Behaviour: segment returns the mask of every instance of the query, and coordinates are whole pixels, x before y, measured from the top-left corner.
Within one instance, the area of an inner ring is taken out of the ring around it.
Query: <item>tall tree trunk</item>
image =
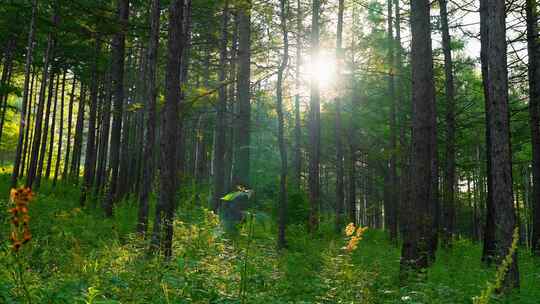
[[[5,52],[5,59],[3,63],[3,67],[2,72],[0,83],[0,143],[3,133],[5,121],[8,104],[9,91],[8,86],[11,81],[12,71],[13,73],[14,50],[16,42],[15,37],[9,37],[7,44],[7,48]]]
[[[302,39],[301,39],[303,31],[303,14],[301,0],[297,0],[296,34],[296,55],[295,86],[296,89],[294,110],[295,114],[294,141],[294,172],[296,191],[301,191],[301,180],[302,164],[301,147],[302,143],[301,132],[300,100],[301,77],[300,72],[301,67],[302,45]]]
[[[45,116],[43,125],[43,129],[40,149],[39,156],[38,166],[34,186],[36,190],[40,188],[41,183],[41,179],[43,175],[43,169],[45,158],[47,151],[47,144],[49,128],[49,124],[51,111],[51,105],[54,94],[55,80],[55,67],[51,66],[51,70],[47,97],[47,101],[45,109]]]
[[[90,88],[90,93],[89,116],[87,138],[85,157],[84,172],[83,183],[80,200],[81,207],[84,206],[88,195],[89,194],[94,183],[96,164],[96,146],[95,142],[96,136],[96,124],[98,100],[99,81],[98,78],[98,64],[100,53],[101,45],[99,37],[95,37],[95,49],[94,60],[92,68],[92,72]]]
[[[251,105],[250,101],[251,95],[250,85],[251,73],[251,0],[247,0],[243,6],[238,10],[239,42],[238,49],[238,114],[235,135],[235,147],[236,147],[234,164],[232,176],[232,186],[250,187],[249,177],[250,169],[250,135],[251,131],[250,127]],[[238,205],[242,210],[243,207]]]
[[[162,110],[162,119],[160,173],[159,201],[156,207],[156,214],[152,239],[153,246],[157,246],[161,245],[165,257],[170,258],[172,255],[172,244],[173,222],[174,213],[176,205],[176,192],[178,184],[177,179],[177,139],[179,115],[178,111],[181,94],[179,89],[181,76],[179,67],[182,59],[183,52],[185,45],[185,37],[183,34],[184,20],[184,0],[174,0],[171,4],[169,10],[169,34],[167,58],[166,81],[166,98],[164,106]]]
[[[527,30],[528,57],[529,93],[529,110],[532,153],[532,176],[533,180],[532,191],[533,233],[531,237],[531,244],[532,250],[535,255],[540,255],[540,126],[539,128],[540,120],[539,108],[540,104],[540,48],[538,26],[538,14],[536,1],[528,0],[526,2]]]
[[[490,143],[487,148],[490,152],[489,160],[492,171],[492,196],[493,204],[492,213],[494,224],[494,242],[495,254],[494,259],[497,263],[501,263],[511,250],[513,238],[513,232],[516,225],[516,220],[513,200],[512,179],[512,173],[509,118],[507,60],[506,27],[505,19],[506,15],[505,0],[491,0],[487,6],[487,15],[482,16],[488,29],[487,70],[487,85],[488,99],[487,120],[490,133]],[[510,289],[519,286],[519,277],[516,252],[514,252],[512,261],[504,280],[504,289]]]
[[[385,217],[387,226],[390,233],[390,238],[393,242],[397,241],[397,227],[398,197],[397,193],[398,189],[397,162],[397,138],[396,105],[395,82],[395,62],[394,47],[395,43],[393,33],[393,10],[392,8],[393,0],[387,0],[387,7],[388,23],[387,27],[388,35],[388,62],[389,66],[388,85],[388,95],[390,102],[390,143],[389,147],[390,151],[389,172],[384,174],[388,175],[389,189],[387,196],[389,201],[385,207]]]
[[[156,78],[157,58],[159,46],[160,16],[160,0],[153,0],[151,9],[150,30],[150,34],[148,46],[148,68],[146,76],[147,87],[146,132],[144,142],[144,158],[142,182],[141,190],[139,194],[139,204],[137,232],[145,237],[147,231],[149,207],[149,195],[152,189],[152,183],[154,175],[154,166],[153,159],[156,131],[156,99],[157,93]]]
[[[447,0],[439,0],[440,13],[441,19],[442,45],[444,56],[446,108],[446,151],[445,159],[446,159],[444,179],[443,202],[443,246],[452,247],[452,237],[454,232],[455,210],[455,199],[456,169],[455,160],[456,156],[455,149],[455,105],[454,94],[453,65],[451,51],[451,40],[449,32],[448,21]]]
[[[213,168],[214,170],[213,183],[214,185],[213,194],[212,208],[216,213],[220,207],[221,198],[225,193],[225,165],[224,161],[225,147],[225,135],[226,90],[225,81],[226,73],[225,69],[227,57],[227,37],[229,13],[229,4],[228,0],[225,0],[222,18],[221,38],[220,45],[220,66],[218,72],[219,85],[218,94],[217,110],[215,126],[215,135]]]
[[[112,65],[111,65],[114,101],[113,108],[113,116],[111,138],[109,168],[111,172],[109,188],[103,206],[106,216],[111,217],[113,214],[113,207],[116,197],[118,179],[120,152],[120,142],[121,138],[124,90],[123,82],[124,78],[124,64],[125,42],[125,37],[127,29],[129,14],[129,0],[117,0],[117,9],[118,21],[121,27],[119,31],[114,35],[112,43]]]
[[[58,178],[59,177],[60,165],[62,158],[63,135],[64,123],[64,111],[65,91],[66,79],[67,71],[65,70],[63,71],[62,84],[60,104],[60,108],[59,131],[59,137],[57,155],[55,167],[55,171],[53,179],[53,186],[55,186]]]
[[[86,91],[86,87],[81,83],[80,93],[76,123],[72,157],[71,162],[70,177],[70,181],[76,184],[78,184],[80,176],[80,163],[82,151],[83,131],[84,124]]]
[[[26,54],[25,71],[23,91],[22,109],[19,124],[19,131],[14,163],[11,179],[11,186],[12,188],[16,187],[19,175],[19,168],[21,164],[22,154],[25,134],[25,130],[29,129],[28,119],[26,113],[27,107],[30,108],[31,102],[29,102],[29,97],[32,92],[31,89],[29,91],[29,85],[31,73],[33,55],[37,13],[37,0],[32,0],[32,15],[30,23],[27,46]],[[28,133],[26,130],[26,137],[28,137]],[[32,84],[33,82],[33,75],[32,77]],[[30,113],[29,109],[28,113]],[[25,150],[24,154],[26,154]]]
[[[12,177],[12,183],[15,184],[11,187],[15,187],[17,183],[17,179],[21,178],[25,175],[28,156],[29,143],[31,142],[30,133],[30,129],[32,129],[32,122],[31,117],[33,98],[34,94],[33,94],[36,75],[32,72],[29,72],[32,74],[31,78],[30,91],[28,92],[27,101],[26,116],[24,122],[24,135],[23,133],[24,139],[22,151],[22,155],[21,155],[17,165],[19,168],[17,178],[13,179],[13,174]],[[14,168],[16,163],[18,162],[14,162]],[[23,97],[24,99],[24,92]]]
[[[489,47],[488,30],[488,26],[487,22],[488,18],[488,5],[487,1],[480,0],[480,30],[481,36],[481,67],[485,102],[486,138],[486,170],[487,184],[486,209],[486,218],[484,232],[484,236],[482,260],[490,264],[495,256],[495,244],[494,240],[495,236],[494,208],[493,195],[492,196],[493,190],[491,159],[491,149],[487,148],[487,147],[491,146],[491,140],[490,117],[488,114],[490,106],[488,87],[488,51]]]
[[[54,138],[56,123],[56,118],[58,99],[58,95],[60,80],[60,75],[59,71],[56,75],[55,91],[54,96],[54,101],[51,122],[50,139],[47,160],[47,165],[45,173],[45,177],[46,179],[50,179],[51,170],[52,164],[52,157],[54,150]]]
[[[310,204],[309,229],[313,234],[318,229],[319,215],[320,193],[319,162],[320,164],[320,93],[317,75],[313,74],[311,77],[310,96],[310,107],[309,136],[310,150],[309,173],[309,200]],[[319,52],[319,22],[320,0],[313,0],[312,11],[311,46],[311,60],[313,64],[316,62]]]
[[[289,45],[287,24],[288,10],[289,9],[287,0],[280,0],[280,10],[281,28],[283,36],[283,53],[280,66],[279,65],[276,88],[276,108],[278,119],[278,139],[281,162],[280,183],[279,206],[279,221],[278,244],[278,248],[285,248],[287,243],[285,234],[287,222],[287,176],[288,170],[286,145],[284,135],[283,95],[283,83],[284,73],[287,68],[289,53]]]
[[[36,174],[38,163],[39,152],[41,141],[42,131],[43,113],[45,105],[45,93],[47,86],[47,81],[49,78],[49,65],[50,61],[53,56],[54,34],[54,29],[53,29],[48,33],[47,44],[45,52],[43,64],[43,68],[41,84],[39,95],[38,106],[36,114],[35,125],[33,137],[32,152],[31,151],[29,169],[26,181],[26,186],[32,188],[33,185],[36,178]],[[53,24],[56,24],[57,20],[56,14],[53,18]]]
[[[99,150],[97,164],[95,192],[96,197],[102,194],[103,187],[107,177],[107,160],[109,144],[109,137],[111,120],[110,122],[112,94],[112,85],[110,72],[108,72],[105,78],[105,91],[102,98],[101,125],[100,123],[101,128],[99,140]]]
[[[76,82],[77,84],[75,75],[73,75],[73,80],[71,89],[70,96],[68,111],[68,121],[67,119],[68,124],[66,150],[66,155],[64,159],[64,168],[62,178],[64,182],[68,180],[70,175],[70,162],[71,144],[72,130],[73,110],[75,94]]]
[[[342,220],[344,203],[344,176],[343,153],[342,135],[341,108],[342,107],[341,103],[343,96],[340,95],[335,98],[336,114],[335,126],[336,148],[336,200],[335,207],[336,215],[335,230],[339,233],[343,227],[343,218]],[[344,55],[344,51],[342,47],[343,23],[344,7],[344,0],[339,0],[338,7],[337,38],[336,37],[337,82],[339,87],[338,92],[344,92],[344,86],[340,85],[342,81],[341,69],[343,68]]]
[[[412,184],[411,195],[411,219],[409,227],[405,232],[402,249],[401,264],[401,273],[402,279],[406,279],[411,270],[419,270],[428,266],[431,258],[432,232],[434,219],[432,210],[434,198],[433,179],[437,177],[433,175],[433,167],[435,146],[433,138],[436,126],[434,118],[436,114],[434,110],[435,96],[430,28],[430,3],[426,0],[411,0],[411,26],[412,40],[411,49],[412,83],[413,121],[411,179]]]

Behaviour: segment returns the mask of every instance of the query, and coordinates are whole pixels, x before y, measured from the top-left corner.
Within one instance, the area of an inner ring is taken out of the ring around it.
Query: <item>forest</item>
[[[0,0],[0,303],[106,304],[137,303],[299,303],[426,303],[540,303],[540,71],[539,0]]]

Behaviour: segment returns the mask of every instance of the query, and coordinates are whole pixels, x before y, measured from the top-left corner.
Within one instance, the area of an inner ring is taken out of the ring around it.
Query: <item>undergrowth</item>
[[[386,233],[374,230],[367,230],[354,251],[343,250],[347,243],[346,235],[335,235],[332,220],[322,222],[319,234],[314,237],[300,224],[291,224],[287,231],[289,248],[281,252],[276,251],[276,230],[271,216],[256,214],[241,227],[237,236],[231,239],[225,234],[216,215],[206,209],[205,195],[197,195],[188,191],[182,194],[182,201],[175,220],[174,257],[170,262],[147,254],[148,243],[134,234],[137,212],[136,203],[128,199],[117,206],[113,219],[104,218],[97,202],[81,209],[78,204],[79,188],[62,184],[55,189],[46,182],[29,207],[33,238],[19,255],[25,271],[23,276],[32,303],[319,303],[470,303],[495,276],[495,269],[485,268],[480,262],[481,247],[467,240],[458,240],[451,251],[439,250],[436,262],[428,271],[428,281],[399,288],[398,274],[400,250],[388,243]],[[3,241],[0,246],[0,266],[0,287],[0,303],[28,303],[27,297],[13,278],[13,255],[8,238],[9,225],[6,213],[0,216],[0,232]],[[491,303],[537,303],[540,298],[540,262],[521,250],[519,256],[522,287],[520,292],[505,298],[492,297]],[[8,200],[8,175],[0,175],[0,207],[6,211]]]

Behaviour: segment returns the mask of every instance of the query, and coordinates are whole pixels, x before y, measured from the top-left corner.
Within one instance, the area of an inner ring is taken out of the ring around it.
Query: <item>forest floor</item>
[[[186,199],[180,206],[175,224],[174,257],[169,262],[147,254],[148,243],[134,235],[137,211],[136,204],[128,200],[118,206],[113,219],[105,219],[96,204],[81,209],[78,204],[78,188],[61,184],[55,190],[46,182],[30,207],[32,241],[16,255],[9,248],[9,225],[6,213],[0,217],[0,266],[0,303],[58,303],[472,303],[472,297],[478,295],[494,277],[494,270],[483,267],[480,261],[481,247],[466,240],[458,240],[451,251],[439,250],[436,263],[427,271],[427,280],[400,288],[398,277],[400,250],[388,242],[386,234],[380,231],[368,230],[355,251],[350,254],[341,249],[345,245],[346,239],[333,233],[333,224],[323,222],[320,234],[313,239],[301,225],[291,225],[288,230],[289,248],[278,255],[275,249],[275,228],[269,216],[257,216],[242,227],[238,236],[231,241],[222,231],[217,217],[203,208],[193,199]],[[501,299],[493,298],[493,303],[540,303],[540,260],[521,250],[519,259],[522,285],[520,292]],[[8,175],[1,174],[0,182],[0,210],[7,209]]]

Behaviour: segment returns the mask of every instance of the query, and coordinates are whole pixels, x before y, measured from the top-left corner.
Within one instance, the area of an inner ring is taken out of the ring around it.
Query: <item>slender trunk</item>
[[[397,242],[398,208],[398,197],[397,154],[397,137],[396,106],[397,108],[395,89],[395,65],[396,61],[394,53],[394,45],[395,43],[393,33],[393,17],[392,0],[387,0],[388,24],[388,44],[389,42],[388,55],[389,72],[388,79],[388,95],[390,102],[390,146],[389,144],[390,154],[388,180],[389,185],[387,209],[385,207],[385,220],[387,216],[389,218],[386,220],[387,228],[390,233],[390,238],[393,242]]]
[[[23,144],[26,148],[26,141],[24,141],[25,135],[25,129],[26,131],[26,139],[28,139],[28,130],[30,125],[27,124],[29,120],[26,115],[27,105],[29,109],[31,105],[29,101],[29,97],[32,91],[34,77],[32,76],[32,87],[29,91],[29,86],[33,55],[37,13],[37,0],[32,0],[32,15],[30,23],[27,46],[26,54],[25,71],[23,91],[22,110],[19,125],[19,132],[13,170],[11,178],[11,186],[12,188],[16,187],[19,175],[19,169],[22,157],[21,152],[23,149]],[[26,150],[24,147],[24,155],[26,155]],[[28,109],[28,118],[30,112]]]
[[[124,90],[123,82],[124,78],[124,66],[125,38],[129,14],[129,0],[117,0],[117,9],[118,21],[121,27],[119,31],[114,35],[112,43],[112,63],[111,68],[114,100],[112,128],[110,146],[109,170],[111,171],[110,182],[107,196],[104,201],[103,207],[107,217],[112,217],[113,213],[113,207],[116,197],[118,179],[120,152],[120,142],[121,138]]]
[[[60,73],[57,73],[56,76],[55,90],[54,97],[54,101],[51,122],[50,139],[48,152],[47,163],[46,171],[45,176],[46,179],[50,179],[51,170],[52,164],[52,157],[54,150],[54,138],[56,122],[56,118],[58,99],[58,94],[60,79]]]
[[[35,73],[30,72],[32,73],[31,79],[30,90],[27,94],[27,106],[25,110],[26,112],[25,118],[21,117],[22,119],[26,119],[23,122],[24,134],[18,134],[24,136],[24,139],[22,152],[22,156],[20,156],[19,160],[14,162],[14,170],[16,162],[19,168],[17,177],[14,180],[12,172],[12,183],[15,183],[11,187],[15,187],[17,183],[16,179],[22,178],[26,171],[25,172],[28,156],[28,147],[31,140],[30,135],[30,129],[32,129],[31,113],[32,111],[33,95],[35,80]],[[24,99],[24,92],[23,94],[23,101]],[[21,130],[21,128],[18,129]]]
[[[89,118],[88,125],[87,139],[85,155],[84,174],[83,183],[80,200],[80,205],[85,206],[86,198],[94,183],[96,163],[96,146],[95,142],[96,134],[96,120],[97,116],[98,94],[99,87],[98,74],[98,64],[100,53],[101,43],[100,45],[99,37],[95,37],[95,45],[94,64],[93,62],[90,90]]]
[[[62,158],[63,135],[64,123],[64,112],[65,88],[67,71],[65,70],[63,71],[62,84],[60,104],[60,108],[59,131],[59,137],[56,162],[53,180],[53,186],[55,186],[58,178],[60,169],[60,165]]]
[[[317,75],[313,74],[311,78],[310,95],[310,108],[309,135],[310,151],[309,174],[309,200],[310,204],[309,227],[310,232],[314,233],[318,230],[319,216],[320,192],[319,164],[320,162],[320,93]],[[313,0],[312,11],[311,46],[311,59],[312,63],[316,62],[319,52],[319,22],[320,0]]]
[[[185,42],[183,33],[184,19],[185,18],[183,0],[175,0],[170,4],[169,15],[169,34],[167,56],[166,83],[166,98],[164,106],[162,110],[162,119],[160,173],[159,199],[156,208],[156,214],[152,239],[152,243],[154,247],[160,246],[166,258],[172,257],[172,241],[174,212],[176,207],[176,193],[178,185],[177,176],[177,138],[179,115],[179,106],[181,94],[179,88],[181,77],[179,68],[182,58]],[[162,237],[163,232],[166,234]]]
[[[540,104],[540,44],[538,40],[538,14],[536,1],[530,0],[526,0],[527,26],[528,60],[529,84],[529,109],[532,155],[532,176],[533,180],[532,187],[532,199],[533,229],[533,233],[531,237],[531,242],[532,250],[535,255],[540,255],[540,126],[539,128],[540,120],[539,108]]]
[[[70,179],[72,183],[78,184],[80,176],[80,164],[82,149],[83,134],[84,120],[85,104],[86,94],[86,87],[81,84],[79,100],[77,116],[74,139],[70,173]]]
[[[160,14],[160,0],[153,0],[151,9],[150,32],[148,47],[148,68],[146,76],[147,87],[146,132],[144,142],[144,158],[142,182],[141,190],[139,194],[139,204],[137,232],[145,237],[147,231],[149,207],[149,195],[152,189],[152,182],[154,175],[154,166],[153,159],[156,131],[156,104],[157,88],[156,83],[157,59],[159,46]]]
[[[225,70],[227,55],[227,31],[229,15],[229,5],[228,0],[225,1],[222,18],[222,29],[220,47],[220,65],[218,73],[219,85],[218,93],[217,112],[215,126],[214,164],[213,162],[214,172],[214,182],[212,208],[214,212],[217,212],[220,207],[221,198],[225,193],[225,165],[224,161],[225,147],[225,137],[226,91],[225,80],[226,74]]]
[[[338,95],[335,100],[336,112],[335,128],[336,146],[336,197],[335,210],[336,214],[335,229],[338,234],[341,230],[343,225],[342,215],[343,217],[344,197],[344,176],[343,153],[342,135],[341,108],[342,107],[341,102],[344,95]],[[342,45],[343,24],[344,6],[344,0],[339,0],[338,9],[337,35],[336,44],[337,74],[338,92],[343,92],[345,87],[340,85],[342,81],[341,69],[343,68],[344,52]]]
[[[33,185],[36,179],[36,174],[38,163],[39,151],[41,142],[42,130],[43,113],[45,105],[45,93],[47,86],[47,81],[49,78],[49,65],[50,61],[53,56],[54,36],[54,29],[50,29],[52,30],[48,33],[47,44],[44,57],[43,66],[42,80],[40,89],[38,105],[35,122],[34,135],[28,175],[26,181],[26,186],[32,188]],[[56,26],[58,18],[55,12],[53,19],[53,24]]]
[[[444,56],[445,82],[446,112],[446,147],[445,156],[446,162],[445,167],[443,191],[443,225],[442,234],[443,238],[442,243],[444,247],[452,247],[452,237],[454,232],[455,210],[455,185],[456,181],[455,172],[455,119],[454,115],[455,109],[454,92],[453,65],[451,51],[451,38],[449,32],[448,21],[447,0],[439,0],[440,13],[441,19],[442,45]]]
[[[278,248],[285,248],[287,243],[285,234],[287,222],[287,176],[288,170],[286,145],[284,135],[283,93],[283,83],[284,73],[287,68],[289,53],[289,47],[287,23],[286,23],[288,15],[288,0],[280,0],[280,12],[281,28],[283,36],[283,53],[280,66],[279,65],[276,88],[276,107],[278,119],[278,139],[281,162],[280,183],[279,206],[279,221],[278,244]]]
[[[296,59],[295,82],[295,87],[296,89],[294,109],[295,115],[294,138],[294,172],[296,191],[301,191],[301,176],[302,168],[301,145],[302,141],[301,134],[300,98],[301,81],[300,76],[302,49],[302,41],[301,37],[303,30],[303,16],[301,0],[297,0],[296,36]]]
[[[76,83],[76,79],[74,74],[70,96],[68,111],[68,121],[67,119],[68,124],[66,150],[66,155],[64,159],[64,168],[62,176],[63,181],[68,181],[70,174],[69,168],[70,170],[70,159],[71,145],[72,131],[73,109],[75,93]]]

